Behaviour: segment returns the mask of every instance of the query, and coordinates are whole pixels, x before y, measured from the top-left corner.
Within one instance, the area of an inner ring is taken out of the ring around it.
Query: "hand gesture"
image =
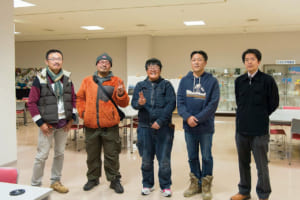
[[[124,95],[125,90],[121,81],[119,80],[118,80],[117,95],[120,97]]]
[[[45,123],[41,125],[40,128],[42,132],[45,136],[48,136],[52,134],[51,126],[47,126],[49,125]]]
[[[198,125],[198,121],[196,117],[192,116],[190,116],[187,120],[187,122],[190,127],[194,127]]]
[[[146,101],[146,100],[143,94],[143,91],[140,91],[139,93],[139,97],[138,101],[139,105],[145,105]]]

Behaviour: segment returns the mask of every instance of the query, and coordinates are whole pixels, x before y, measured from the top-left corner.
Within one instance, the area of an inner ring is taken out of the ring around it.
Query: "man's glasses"
[[[107,60],[100,60],[99,63],[102,64],[108,64],[111,63]]]
[[[62,58],[48,58],[50,59],[46,59],[53,62],[56,61],[62,61]]]
[[[151,65],[146,68],[149,70],[159,70],[161,68],[159,66],[155,65]]]

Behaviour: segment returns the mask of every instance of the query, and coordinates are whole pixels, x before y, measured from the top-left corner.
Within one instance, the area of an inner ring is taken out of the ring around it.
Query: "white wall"
[[[244,66],[241,59],[242,52],[249,48],[258,48],[262,53],[262,64],[274,64],[276,59],[292,59],[299,63],[300,63],[300,32],[289,32],[285,33],[270,33],[248,34],[215,35],[197,36],[160,37],[153,37],[153,56],[161,59],[163,66],[162,75],[166,78],[176,78],[182,75],[186,75],[187,71],[191,69],[190,64],[190,53],[195,50],[203,50],[207,52],[208,56],[208,62],[207,67],[224,67],[229,68],[242,67]]]
[[[9,0],[5,0],[4,2],[1,2],[0,13],[0,62],[1,60],[0,69],[0,91],[1,96],[0,101],[0,125],[1,129],[0,134],[0,166],[6,164],[13,162],[17,160],[16,132],[16,120],[15,87],[14,78],[15,74],[14,69],[14,43],[13,10],[13,1]]]
[[[44,55],[47,50],[51,48],[57,48],[62,50],[65,58],[64,63],[64,67],[72,72],[72,78],[75,85],[75,89],[78,90],[82,79],[86,76],[92,74],[95,70],[95,60],[98,55],[105,51],[111,55],[113,59],[113,73],[126,81],[127,75],[147,75],[143,67],[147,57],[156,57],[161,60],[163,65],[162,76],[166,78],[177,78],[186,74],[190,69],[190,53],[194,50],[205,50],[208,54],[208,63],[207,67],[224,67],[229,68],[244,67],[241,58],[242,52],[248,48],[257,48],[261,50],[262,54],[262,64],[274,64],[276,59],[294,59],[300,63],[300,32],[287,32],[285,33],[274,33],[240,34],[216,35],[158,37],[142,36],[137,36],[125,38],[82,40],[49,41],[31,42],[16,42],[16,67],[33,67],[44,66]]]
[[[132,75],[138,76],[142,76],[145,75],[145,61],[152,57],[152,37],[150,36],[129,36],[131,37],[127,37],[127,74]]]
[[[82,80],[85,77],[93,74],[96,70],[96,57],[105,52],[109,54],[112,58],[113,62],[112,70],[115,75],[120,77],[124,80],[127,76],[126,67],[126,38],[114,38],[112,39],[101,39],[79,40],[71,40],[49,41],[25,42],[16,42],[16,67],[24,68],[39,67],[45,67],[44,61],[46,52],[50,49],[58,49],[63,52],[64,56],[63,68],[67,70],[72,72],[72,80],[75,86],[75,90],[78,91]]]

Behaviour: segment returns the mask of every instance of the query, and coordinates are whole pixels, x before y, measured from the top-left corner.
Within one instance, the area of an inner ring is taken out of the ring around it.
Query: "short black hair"
[[[155,58],[150,58],[152,59],[148,59],[145,64],[145,69],[147,70],[149,65],[158,65],[160,67],[160,71],[162,67],[161,61],[159,59]]]
[[[60,50],[56,49],[51,49],[47,51],[46,56],[46,60],[48,60],[48,58],[49,54],[53,53],[57,53],[61,54],[61,55],[63,59],[63,54]]]
[[[242,56],[242,60],[244,64],[245,62],[245,58],[246,54],[250,54],[250,53],[255,55],[258,61],[261,61],[262,56],[261,52],[257,49],[247,49],[247,50],[243,52]]]
[[[194,54],[198,54],[202,55],[205,61],[209,60],[208,59],[207,53],[205,51],[201,50],[197,51],[193,51],[190,56],[191,60]]]

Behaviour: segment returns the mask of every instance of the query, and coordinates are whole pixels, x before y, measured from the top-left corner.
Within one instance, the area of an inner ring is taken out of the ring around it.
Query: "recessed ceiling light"
[[[14,8],[25,7],[37,6],[35,4],[29,3],[22,0],[14,0]]]
[[[105,28],[98,26],[81,26],[82,29],[91,30],[102,30]]]
[[[187,26],[193,26],[206,25],[204,21],[202,20],[198,21],[186,21],[183,23]]]
[[[146,27],[146,24],[136,24],[137,27]]]
[[[258,22],[260,20],[256,18],[251,18],[246,20],[248,21],[246,22]]]

